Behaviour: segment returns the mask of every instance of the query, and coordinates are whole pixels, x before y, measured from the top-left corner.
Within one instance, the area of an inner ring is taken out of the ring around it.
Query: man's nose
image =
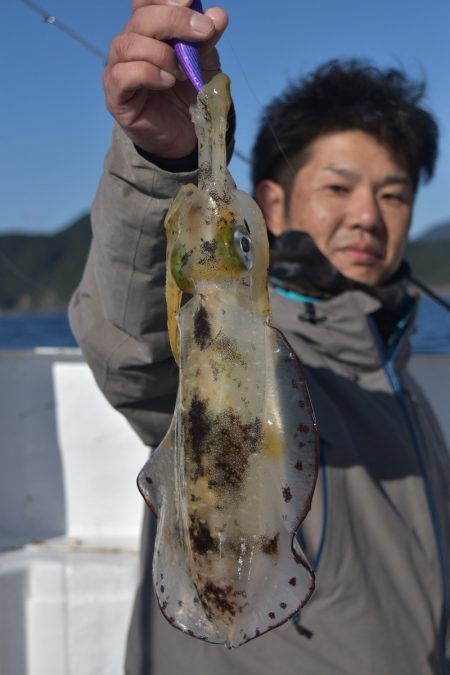
[[[355,228],[359,227],[365,230],[382,230],[384,226],[383,216],[375,194],[369,190],[360,190],[355,192],[352,196],[349,215],[350,219],[349,223],[351,227]]]

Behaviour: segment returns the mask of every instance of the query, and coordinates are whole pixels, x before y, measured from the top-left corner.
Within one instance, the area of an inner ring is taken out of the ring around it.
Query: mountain
[[[425,235],[409,243],[406,252],[406,258],[412,269],[413,275],[426,284],[437,285],[446,285],[450,284],[450,220],[430,228]]]
[[[450,219],[433,227],[424,234],[421,238],[421,242],[428,241],[441,241],[445,240],[450,241]]]
[[[64,311],[73,292],[81,277],[88,251],[91,238],[90,214],[85,214],[54,235],[30,235],[16,234],[0,235],[0,313],[15,312],[45,312]],[[427,232],[423,237],[408,244],[406,257],[412,268],[414,276],[424,283],[431,285],[450,285],[450,221],[438,225]]]
[[[91,238],[90,214],[85,214],[54,235],[36,235],[12,234],[0,235],[0,312],[25,312],[62,311],[66,308],[71,295],[81,277]]]

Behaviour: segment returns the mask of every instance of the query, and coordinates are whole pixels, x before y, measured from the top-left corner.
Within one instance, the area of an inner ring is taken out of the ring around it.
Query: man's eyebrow
[[[383,180],[382,185],[402,184],[412,188],[413,186],[411,179],[407,176],[401,175],[397,175],[393,174],[395,175],[388,176]]]
[[[322,168],[325,170],[330,171],[346,178],[353,179],[358,178],[360,174],[357,172],[342,166],[334,164],[330,164]],[[382,186],[398,184],[407,185],[405,186],[413,188],[413,184],[411,180],[408,176],[401,174],[393,174],[388,176],[383,180],[381,184]]]
[[[324,170],[331,171],[340,175],[347,178],[355,178],[359,177],[358,172],[353,171],[345,167],[335,164],[331,164],[323,167]]]

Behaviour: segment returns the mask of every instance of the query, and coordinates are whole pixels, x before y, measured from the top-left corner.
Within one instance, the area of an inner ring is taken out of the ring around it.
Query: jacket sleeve
[[[166,326],[165,283],[165,243],[164,221],[167,210],[180,184],[196,181],[196,172],[174,174],[156,167],[138,153],[132,143],[119,128],[115,126],[112,146],[106,158],[104,170],[95,199],[91,215],[93,238],[83,277],[71,300],[69,314],[71,326],[99,386],[110,403],[125,416],[145,443],[154,446],[158,444],[167,430],[173,411],[178,381],[178,369],[171,355]]]

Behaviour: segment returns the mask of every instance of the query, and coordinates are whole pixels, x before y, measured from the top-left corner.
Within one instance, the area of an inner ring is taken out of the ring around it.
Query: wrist
[[[188,172],[196,170],[198,166],[198,152],[196,147],[188,156],[174,159],[168,158],[163,158],[148,152],[135,144],[135,148],[139,155],[162,170],[174,173]]]

